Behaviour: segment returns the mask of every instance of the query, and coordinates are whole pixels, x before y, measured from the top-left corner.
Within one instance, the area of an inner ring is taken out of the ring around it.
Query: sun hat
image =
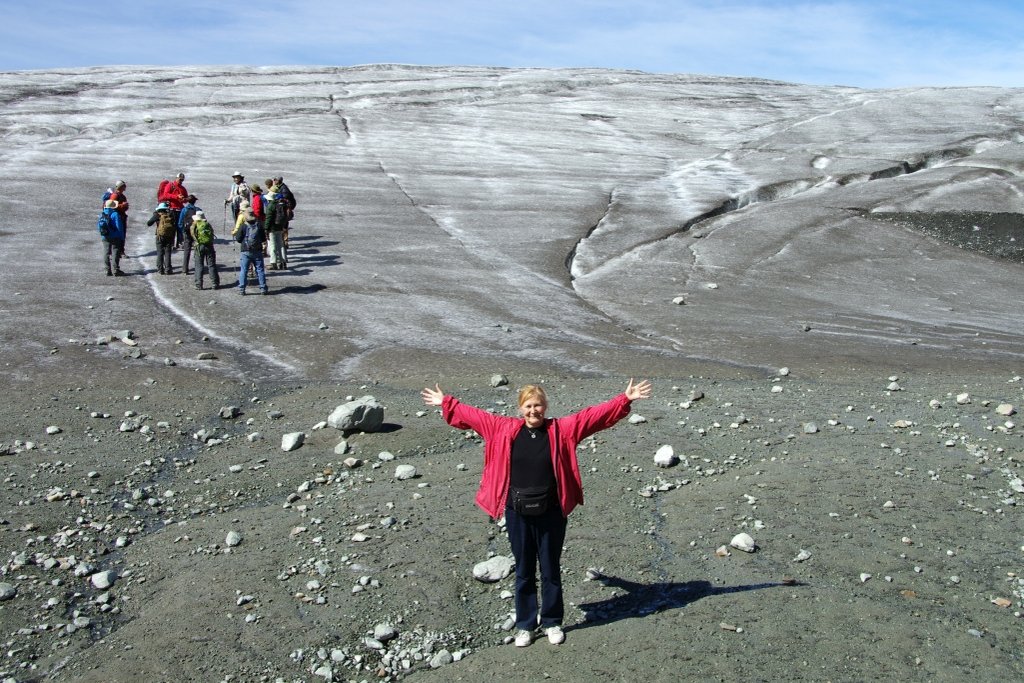
[[[157,211],[169,209],[169,205],[165,202],[161,202],[157,205],[156,209]]]

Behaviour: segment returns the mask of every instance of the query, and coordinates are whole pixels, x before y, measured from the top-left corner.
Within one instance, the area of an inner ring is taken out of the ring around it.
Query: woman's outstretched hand
[[[625,393],[628,399],[632,401],[649,398],[651,394],[651,383],[647,380],[643,380],[634,385],[633,380],[631,377]]]
[[[424,388],[421,393],[424,403],[429,406],[441,406],[443,401],[444,394],[438,384],[435,384],[435,388]]]

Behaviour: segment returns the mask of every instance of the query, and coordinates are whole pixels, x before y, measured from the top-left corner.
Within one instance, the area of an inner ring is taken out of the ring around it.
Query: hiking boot
[[[269,290],[268,289],[264,289],[260,291],[262,295],[267,295],[269,294]]]
[[[563,643],[565,639],[565,635],[560,626],[556,626],[545,628],[545,633],[549,642],[554,645],[558,645]]]
[[[239,295],[244,296],[246,293],[244,289],[239,289]]]
[[[106,274],[108,276],[112,276],[113,274],[113,272],[109,269],[107,269]]]
[[[519,630],[515,636],[514,643],[516,647],[525,647],[531,645],[533,638],[533,633],[527,630]]]
[[[124,276],[127,274],[122,270],[118,269],[114,271],[114,275],[117,276]]]
[[[203,285],[199,284],[194,284],[194,288],[197,290],[203,290]]]

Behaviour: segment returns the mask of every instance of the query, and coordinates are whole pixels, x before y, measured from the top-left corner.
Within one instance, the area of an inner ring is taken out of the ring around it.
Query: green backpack
[[[195,221],[194,230],[196,244],[199,246],[207,246],[213,243],[214,239],[214,233],[211,225],[204,219],[199,219]]]

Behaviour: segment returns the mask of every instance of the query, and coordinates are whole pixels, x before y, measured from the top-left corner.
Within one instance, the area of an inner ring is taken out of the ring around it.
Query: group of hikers
[[[281,176],[265,179],[264,187],[257,184],[247,185],[241,171],[232,175],[232,185],[224,201],[225,211],[230,207],[233,220],[231,235],[240,245],[239,293],[244,295],[250,269],[254,271],[261,293],[268,293],[264,261],[265,254],[270,256],[270,269],[279,270],[287,267],[288,232],[296,204],[295,197]],[[157,205],[147,223],[150,227],[154,226],[158,273],[164,275],[174,274],[170,257],[175,249],[183,251],[182,273],[188,276],[190,263],[194,254],[194,287],[203,290],[204,271],[209,271],[214,288],[221,287],[217,269],[214,230],[204,211],[197,206],[197,197],[184,187],[185,174],[179,172],[174,179],[160,181],[157,192]],[[103,209],[96,224],[103,243],[104,264],[107,276],[124,276],[119,264],[123,257],[127,231],[129,202],[126,196],[127,182],[120,180],[103,194]]]

